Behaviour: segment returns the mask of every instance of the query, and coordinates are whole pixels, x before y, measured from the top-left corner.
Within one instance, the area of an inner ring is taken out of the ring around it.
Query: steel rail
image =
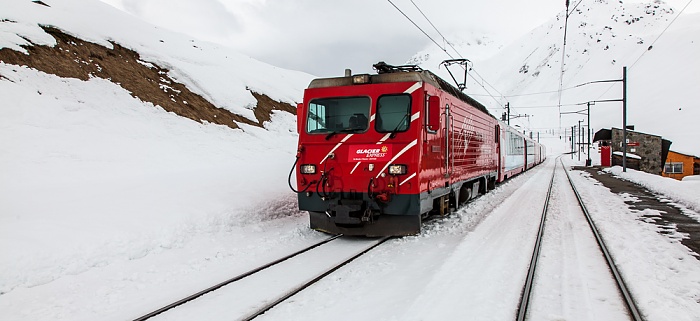
[[[526,281],[522,291],[519,305],[517,313],[517,321],[524,321],[526,316],[529,305],[537,263],[538,261],[546,219],[546,215],[548,208],[557,166],[555,160],[555,165],[553,170],[551,179],[549,185],[545,202],[541,216],[541,220],[530,264],[528,270]],[[557,157],[561,159],[561,156]]]
[[[346,260],[337,264],[311,280],[289,291],[281,296],[240,320],[245,321],[251,320],[263,314],[284,301],[316,283],[327,276],[332,273],[378,246],[395,237],[392,236],[382,238],[375,244],[367,248]]]
[[[603,239],[583,202],[582,198],[577,190],[569,173],[565,170],[566,175],[573,190],[580,206],[592,231],[609,267],[618,288],[624,300],[631,318],[635,321],[644,321],[633,298],[622,276],[618,270],[615,263],[604,242]],[[562,167],[564,166],[562,161]]]
[[[192,301],[206,294],[214,291],[232,283],[240,280],[261,271],[285,261],[336,239],[342,236],[342,234],[333,236],[322,241],[307,247],[291,254],[278,259],[234,277],[210,287],[191,295],[167,305],[135,319],[132,321],[144,321],[171,309]]]

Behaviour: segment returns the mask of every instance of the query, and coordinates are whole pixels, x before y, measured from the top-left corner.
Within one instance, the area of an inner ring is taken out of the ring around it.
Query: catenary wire
[[[447,49],[439,44],[419,26],[412,19],[390,0],[387,1],[396,9],[417,28],[427,37],[443,51],[446,55],[452,59],[455,57],[449,53]],[[460,58],[464,58],[455,47],[448,41],[423,12],[418,6],[415,2],[411,1],[418,10],[423,16],[436,30],[443,38],[444,42],[448,44],[457,54]],[[476,75],[485,83],[492,88],[503,98],[506,97],[502,94],[472,67],[470,70]],[[501,101],[494,96],[483,84],[477,82],[487,93],[499,106],[501,109]],[[467,68],[463,66],[462,68]]]
[[[683,12],[693,1],[694,0],[689,0],[688,2],[681,10],[673,19],[664,29],[651,44],[648,48],[650,48],[642,52],[642,53],[628,68],[628,73],[632,68],[633,66],[637,64],[642,57],[646,54],[661,37],[670,27]],[[610,85],[597,99],[599,99],[602,97],[614,87],[614,85]]]

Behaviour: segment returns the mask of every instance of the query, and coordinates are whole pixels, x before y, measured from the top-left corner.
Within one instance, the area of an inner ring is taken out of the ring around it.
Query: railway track
[[[342,238],[341,234],[324,240],[210,287],[160,308],[135,319],[134,321],[213,319],[252,320],[327,276],[347,264],[392,238],[386,237],[374,240]]]
[[[555,193],[564,194],[565,190],[569,190],[568,186],[574,195],[580,209],[580,213],[574,213],[571,215],[581,215],[585,220],[602,255],[614,282],[620,297],[626,313],[630,320],[639,321],[643,319],[625,283],[596,226],[584,204],[582,199],[564,165],[560,159],[561,168],[566,175],[566,178],[561,177],[559,181],[563,186],[559,186]],[[553,188],[557,176],[558,166],[555,165],[549,186],[545,203],[542,212],[540,225],[525,283],[521,295],[520,303],[518,308],[516,320],[520,321],[527,320],[533,299],[533,290],[538,267],[543,237],[545,233],[545,227],[553,193]],[[568,184],[564,183],[566,180]]]

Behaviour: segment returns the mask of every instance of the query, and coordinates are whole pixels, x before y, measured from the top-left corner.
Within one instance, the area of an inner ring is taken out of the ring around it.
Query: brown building
[[[671,142],[657,135],[653,135],[634,131],[627,129],[627,167],[653,174],[661,175],[665,165]],[[610,146],[613,166],[617,165],[622,166],[623,138],[623,133],[622,129],[614,128],[609,129],[602,129],[595,133],[594,142],[600,142],[600,146]],[[605,160],[601,160],[601,163],[605,164]]]
[[[700,175],[700,158],[695,156],[672,151],[669,152],[662,175],[666,177],[669,177],[680,180],[685,176],[696,175]]]

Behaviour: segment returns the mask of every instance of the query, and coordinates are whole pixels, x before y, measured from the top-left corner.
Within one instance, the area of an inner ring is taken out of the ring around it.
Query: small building
[[[669,151],[662,176],[668,177],[680,180],[684,177],[692,175],[700,175],[700,159],[696,156],[673,151]]]
[[[657,135],[647,134],[627,129],[627,148],[626,153],[627,163],[627,167],[658,175],[662,174],[668,153],[672,142]],[[594,142],[599,142],[599,146],[607,152],[601,152],[601,157],[607,159],[600,159],[603,166],[613,166],[617,165],[622,166],[623,144],[623,130],[618,128],[612,128],[610,129],[602,129],[595,133],[594,138]]]

